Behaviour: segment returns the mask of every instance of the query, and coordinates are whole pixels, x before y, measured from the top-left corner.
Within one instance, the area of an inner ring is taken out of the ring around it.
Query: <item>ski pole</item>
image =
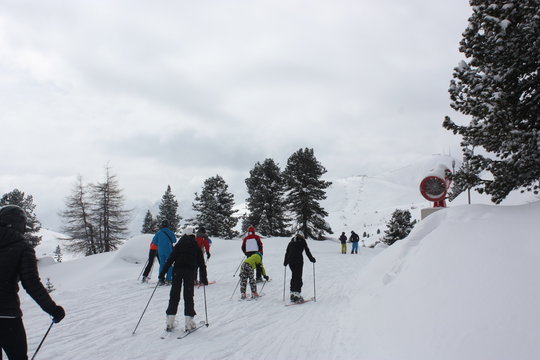
[[[31,360],[35,360],[34,359],[40,349],[42,345],[45,340],[45,339],[48,335],[51,329],[54,324],[54,320],[53,320],[48,328],[48,329],[45,334],[37,348],[34,354],[31,359]]]
[[[233,297],[235,292],[236,292],[237,289],[241,279],[239,279],[235,288],[230,298],[232,300]]]
[[[262,290],[263,290],[265,285],[267,282],[267,281],[266,279],[263,283],[262,287],[261,288],[260,293],[262,296]]]
[[[238,266],[233,276],[234,278],[236,274],[240,268],[245,258],[245,256],[244,256]]]
[[[207,286],[203,286],[204,299],[205,307],[206,324],[205,324],[207,328],[209,326],[208,319],[207,305],[206,290],[205,291],[206,287]]]
[[[316,303],[316,292],[315,277],[315,263],[313,263],[313,276],[314,292],[314,300]]]
[[[159,285],[159,282],[158,282],[155,287],[146,305],[146,306],[143,311],[135,328],[133,331],[132,335],[134,335],[145,313],[154,294],[156,290]]]
[[[149,260],[147,259],[139,275],[137,280],[140,280],[141,275],[143,274],[144,270],[145,269],[147,265]]]
[[[284,266],[284,279],[283,294],[283,301],[285,301],[286,285],[286,266]]]

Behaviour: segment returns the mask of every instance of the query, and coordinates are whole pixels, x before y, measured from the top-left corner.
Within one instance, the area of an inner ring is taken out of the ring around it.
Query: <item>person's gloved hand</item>
[[[207,286],[208,285],[208,281],[207,278],[205,278],[200,281],[204,284],[203,285]]]
[[[263,276],[266,281],[270,280],[269,279],[269,276],[265,275]]]
[[[207,256],[207,261],[211,256],[211,255],[208,251]]]
[[[65,313],[64,309],[60,306],[58,306],[58,305],[51,309],[49,313],[53,318],[54,323],[58,323],[65,317]]]
[[[315,257],[314,259],[313,257],[311,260],[312,263],[315,263],[316,261]]]
[[[284,261],[283,266],[287,266],[288,264],[289,263],[285,262]]]

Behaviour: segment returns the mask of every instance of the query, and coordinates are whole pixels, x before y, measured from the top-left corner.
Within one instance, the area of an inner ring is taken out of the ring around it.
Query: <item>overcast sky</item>
[[[283,169],[289,156],[299,148],[312,147],[331,178],[362,174],[373,175],[408,164],[421,156],[445,152],[460,157],[459,139],[441,127],[445,114],[466,121],[451,109],[447,90],[453,69],[464,56],[457,50],[471,10],[466,0],[345,0],[323,1],[269,0],[127,1],[47,0],[23,1],[0,1],[0,113],[2,160],[0,164],[0,195],[17,188],[34,196],[37,213],[45,227],[56,227],[56,217],[78,174],[86,183],[102,180],[107,162],[116,175],[129,203],[158,202],[169,183],[179,200],[193,201],[193,193],[201,189],[204,179],[221,173],[239,202],[244,202],[245,180],[254,164],[271,156]]]

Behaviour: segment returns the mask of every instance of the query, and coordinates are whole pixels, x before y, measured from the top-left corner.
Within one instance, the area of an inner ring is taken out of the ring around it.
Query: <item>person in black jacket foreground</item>
[[[303,302],[304,300],[301,295],[301,289],[303,284],[302,280],[303,264],[303,251],[305,250],[306,254],[311,262],[315,264],[316,260],[312,255],[307,245],[305,238],[300,234],[298,234],[292,238],[288,245],[284,260],[284,266],[289,265],[292,273],[290,284],[290,300],[293,302]]]
[[[200,280],[204,285],[208,285],[206,267],[203,254],[196,242],[193,228],[188,226],[185,230],[183,235],[174,247],[171,253],[159,275],[159,280],[164,280],[165,275],[170,266],[174,265],[171,290],[168,307],[166,311],[166,331],[172,331],[174,327],[174,322],[177,312],[182,284],[184,284],[184,301],[185,331],[196,328],[196,324],[193,319],[196,314],[194,307],[194,276],[198,267],[200,271]]]
[[[26,215],[23,209],[15,205],[0,206],[0,360],[3,349],[9,359],[27,359],[27,343],[25,330],[22,320],[22,314],[18,292],[19,288],[18,284],[19,280],[26,291],[43,310],[51,315],[55,323],[61,322],[65,315],[65,311],[52,300],[39,277],[35,253],[30,243],[25,240],[23,236],[26,230]]]

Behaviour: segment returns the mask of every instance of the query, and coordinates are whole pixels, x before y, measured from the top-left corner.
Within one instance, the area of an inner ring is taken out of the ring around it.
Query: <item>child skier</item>
[[[182,284],[184,285],[184,302],[185,330],[187,331],[195,328],[196,324],[193,319],[196,314],[194,307],[194,273],[199,267],[201,281],[204,285],[208,285],[205,262],[201,251],[196,242],[192,227],[185,228],[184,234],[175,246],[170,256],[164,265],[159,275],[160,281],[163,281],[168,270],[174,263],[174,267],[169,302],[166,312],[167,317],[166,322],[166,331],[172,331],[174,327],[174,322],[177,312]]]
[[[340,235],[339,239],[341,243],[341,252],[342,254],[346,254],[347,252],[347,244],[346,246],[347,239],[347,235],[346,237],[345,232],[342,232],[341,237]]]
[[[157,253],[158,249],[157,245],[152,242],[150,244],[149,256],[148,259],[147,264],[144,270],[142,280],[143,283],[147,283],[149,280],[149,275],[152,269],[154,261],[157,256]],[[158,261],[159,263],[159,259],[158,257]]]
[[[196,241],[203,254],[206,253],[207,260],[211,257],[210,251],[210,242],[211,242],[207,234],[206,235],[206,230],[204,227],[200,227],[197,231],[196,236]],[[194,275],[194,281],[195,285],[200,285],[201,283],[202,282],[198,281],[197,270],[195,270]]]
[[[240,274],[240,283],[241,299],[247,299],[246,292],[248,278],[252,294],[252,298],[258,297],[257,288],[256,282],[254,276],[254,270],[259,266],[261,270],[263,278],[268,281],[269,280],[262,262],[262,255],[259,253],[255,253],[250,256],[243,261]]]
[[[316,260],[312,255],[308,247],[305,239],[301,234],[297,234],[288,244],[284,260],[284,266],[289,265],[292,273],[290,284],[290,298],[291,302],[303,302],[304,300],[301,295],[301,289],[303,284],[302,280],[303,264],[303,251],[305,250],[306,254],[311,262],[315,264]]]
[[[357,234],[353,231],[351,231],[351,234],[349,239],[352,244],[351,254],[358,254],[358,244],[360,240],[359,235]]]

